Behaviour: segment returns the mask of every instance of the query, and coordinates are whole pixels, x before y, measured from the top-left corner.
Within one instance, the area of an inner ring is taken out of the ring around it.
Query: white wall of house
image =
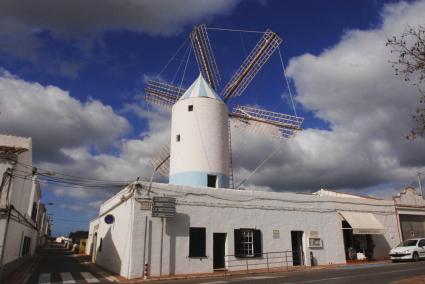
[[[33,202],[39,203],[41,196],[40,186],[32,176],[31,168],[32,162],[32,153],[31,138],[18,137],[5,135],[0,135],[0,152],[3,156],[0,156],[0,179],[2,179],[4,173],[8,168],[13,169],[13,174],[21,177],[13,176],[11,181],[6,183],[1,193],[0,202],[0,208],[6,210],[8,205],[13,205],[14,210],[11,215],[17,216],[20,212],[20,222],[11,218],[7,226],[7,215],[0,220],[0,246],[4,243],[4,247],[0,248],[0,252],[4,248],[2,264],[6,266],[13,267],[17,266],[23,258],[34,255],[38,242],[38,231],[36,227],[37,223],[31,217]],[[29,254],[23,256],[23,249],[24,237],[31,238]],[[17,163],[7,160],[12,157],[16,159]],[[16,151],[16,154],[10,154],[10,151]],[[27,222],[21,221],[25,218]],[[27,175],[27,179],[22,177]],[[6,236],[6,226],[8,227]]]
[[[388,259],[388,249],[400,242],[393,202],[389,201],[345,196],[323,196],[307,194],[249,191],[242,191],[226,189],[196,188],[163,184],[153,184],[151,196],[171,196],[177,199],[177,216],[165,220],[162,250],[162,265],[160,265],[161,237],[161,218],[151,218],[150,211],[140,210],[140,203],[132,198],[122,202],[130,191],[131,185],[103,204],[100,209],[101,217],[92,221],[90,225],[90,235],[93,236],[95,225],[98,225],[98,238],[103,238],[102,249],[96,260],[98,264],[127,278],[141,277],[143,272],[143,260],[149,263],[150,275],[162,275],[213,272],[213,233],[227,233],[226,255],[234,255],[234,229],[245,228],[260,229],[262,234],[262,252],[291,251],[291,231],[303,231],[303,248],[306,262],[309,266],[309,255],[312,251],[317,264],[345,263],[345,252],[341,224],[342,218],[338,211],[371,212],[385,228],[384,235],[374,235],[375,249],[375,257],[379,259]],[[189,227],[206,227],[206,258],[189,258]],[[323,248],[308,249],[308,237],[311,231],[318,233],[323,242]],[[114,215],[116,222],[112,225],[107,224],[102,220],[105,213]],[[273,238],[273,230],[279,230],[279,238]],[[234,270],[244,269],[246,267],[227,267]],[[148,229],[145,243],[145,225]],[[92,240],[89,236],[88,248]],[[142,195],[147,191],[142,190]]]

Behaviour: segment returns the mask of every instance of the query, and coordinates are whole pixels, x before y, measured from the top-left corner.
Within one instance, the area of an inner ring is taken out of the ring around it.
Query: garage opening
[[[424,238],[425,236],[425,216],[419,215],[414,215],[400,214],[399,217],[403,240],[405,240],[413,238]]]

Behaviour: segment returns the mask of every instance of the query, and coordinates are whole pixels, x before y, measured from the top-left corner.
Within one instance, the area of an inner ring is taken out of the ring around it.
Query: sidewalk
[[[34,270],[37,267],[40,260],[40,256],[37,254],[23,264],[17,269],[13,272],[5,279],[4,278],[4,283],[12,284],[19,283],[26,283]]]
[[[215,272],[207,273],[170,275],[162,276],[161,277],[157,276],[148,277],[148,281],[178,280],[191,279],[196,279],[216,277],[229,277],[236,276],[257,274],[278,273],[286,272],[288,273],[300,271],[306,271],[326,269],[341,267],[362,266],[370,264],[382,264],[389,263],[389,261],[370,261],[368,262],[360,262],[356,263],[342,264],[320,265],[311,267],[312,266],[298,266],[280,267],[267,269],[267,268],[262,269],[242,270],[237,271]],[[123,280],[119,283],[132,283],[139,282],[143,280],[142,276],[141,278],[129,279],[122,278]],[[409,283],[402,283],[405,284],[411,284]]]

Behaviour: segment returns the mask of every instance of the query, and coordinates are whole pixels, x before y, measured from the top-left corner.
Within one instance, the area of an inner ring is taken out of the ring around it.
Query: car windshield
[[[407,240],[403,242],[398,245],[398,247],[403,247],[416,246],[416,243],[419,241],[417,240]]]

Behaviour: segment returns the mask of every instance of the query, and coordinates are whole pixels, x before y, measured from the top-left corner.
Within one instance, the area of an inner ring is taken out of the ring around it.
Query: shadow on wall
[[[375,246],[374,249],[374,259],[378,260],[389,259],[389,252],[391,248],[386,238],[382,235],[373,235],[373,242]]]
[[[170,238],[169,264],[169,275],[175,275],[176,271],[176,237],[189,237],[190,216],[186,214],[176,213],[175,217],[166,219],[166,226],[165,232]],[[189,252],[189,248],[187,247],[186,257]],[[179,248],[182,249],[184,250],[184,248]]]
[[[98,244],[96,259],[96,263],[110,271],[115,272],[121,275],[121,266],[122,262],[117,250],[113,242],[111,234],[111,230],[109,227],[108,231],[104,237],[97,240]]]

